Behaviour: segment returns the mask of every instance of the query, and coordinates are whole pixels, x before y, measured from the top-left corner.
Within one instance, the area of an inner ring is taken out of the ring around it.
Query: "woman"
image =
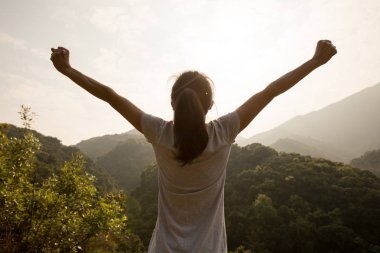
[[[238,133],[242,131],[271,100],[293,86],[315,69],[329,61],[337,52],[335,46],[328,40],[320,40],[317,45],[314,56],[303,64],[270,84],[263,90],[254,95],[233,112],[223,116],[218,119],[206,124],[205,119],[206,114],[213,104],[211,82],[208,77],[196,71],[187,71],[180,75],[173,86],[171,96],[171,100],[174,113],[174,120],[169,122],[145,113],[127,99],[119,95],[110,88],[83,74],[71,67],[69,61],[69,51],[62,47],[52,48],[51,59],[57,70],[68,77],[80,86],[95,96],[107,102],[133,125],[139,131],[143,133],[154,149],[158,166],[159,195],[158,200],[158,215],[156,225],[150,243],[148,252],[214,252],[227,252],[227,244],[224,217],[224,193],[225,171],[231,145]]]

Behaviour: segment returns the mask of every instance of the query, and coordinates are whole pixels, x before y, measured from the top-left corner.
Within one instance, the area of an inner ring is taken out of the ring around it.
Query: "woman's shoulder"
[[[240,121],[238,113],[235,111],[228,113],[221,116],[220,117],[209,122],[209,125],[215,126],[216,125],[222,127],[228,127],[231,125],[239,125],[240,123]]]
[[[172,128],[173,123],[172,121],[168,121],[156,116],[150,114],[144,113],[141,119],[142,133],[146,138],[149,142],[154,143],[161,136],[165,129]]]
[[[209,122],[208,124],[208,128],[209,134],[213,133],[217,138],[221,138],[228,141],[229,143],[233,143],[235,139],[235,138],[239,132],[240,126],[240,120],[238,115],[236,111],[234,111],[226,114],[216,119]]]

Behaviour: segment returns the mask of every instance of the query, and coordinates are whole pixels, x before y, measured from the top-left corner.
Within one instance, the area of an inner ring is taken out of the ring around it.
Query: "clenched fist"
[[[332,43],[330,40],[320,40],[317,44],[314,56],[313,56],[312,60],[314,60],[320,65],[322,65],[328,62],[337,52],[336,48]]]
[[[70,52],[66,48],[60,47],[56,48],[51,48],[51,52],[52,51],[50,60],[52,61],[54,66],[57,70],[63,74],[64,74],[71,68],[69,60],[69,56]]]

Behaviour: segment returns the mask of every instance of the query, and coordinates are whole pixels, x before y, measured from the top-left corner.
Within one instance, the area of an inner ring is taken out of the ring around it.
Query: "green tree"
[[[125,196],[120,193],[113,193],[101,194],[94,185],[95,177],[84,171],[85,160],[79,153],[74,156],[71,161],[65,163],[61,171],[48,177],[41,182],[36,180],[35,174],[36,168],[36,154],[41,146],[38,140],[29,129],[32,120],[30,108],[23,106],[20,113],[24,127],[24,135],[19,138],[14,137],[8,138],[1,130],[0,135],[0,252],[75,252],[81,249],[91,251],[91,247],[96,249],[91,242],[96,238],[105,245],[110,245],[110,241],[122,242],[122,244],[111,247],[108,252],[142,252],[143,248],[140,241],[135,235],[131,234],[126,226],[125,204]]]
[[[278,232],[281,222],[280,218],[276,209],[273,205],[271,198],[264,194],[259,194],[256,199],[249,208],[250,210],[248,217],[249,221],[248,230],[249,228],[249,235],[248,240],[257,252],[273,252],[276,247],[279,240],[278,236]]]

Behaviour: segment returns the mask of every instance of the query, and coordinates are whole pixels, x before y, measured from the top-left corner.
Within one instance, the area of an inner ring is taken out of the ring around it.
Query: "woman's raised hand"
[[[71,68],[69,60],[69,57],[70,51],[63,47],[59,47],[57,48],[51,48],[51,52],[52,51],[50,60],[52,61],[54,66],[57,70],[63,74],[67,73],[67,71]]]
[[[322,65],[328,62],[337,52],[336,48],[332,43],[330,40],[319,40],[317,44],[314,56],[313,56],[312,60],[314,60],[320,65]]]

